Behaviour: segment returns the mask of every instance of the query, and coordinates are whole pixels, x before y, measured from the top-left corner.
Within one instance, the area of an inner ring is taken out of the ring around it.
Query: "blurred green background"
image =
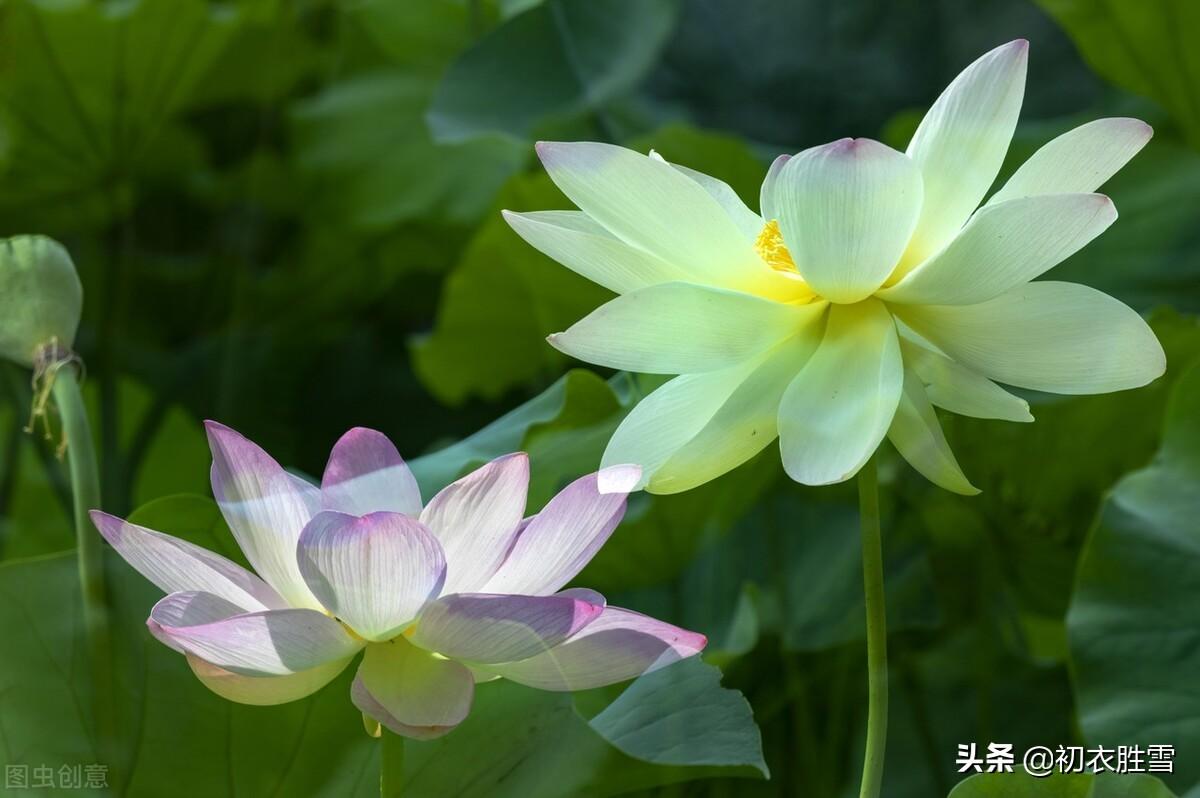
[[[1149,316],[1168,353],[1168,375],[1141,391],[1078,399],[1030,395],[1035,425],[944,417],[948,437],[981,497],[963,498],[932,487],[886,449],[882,458],[893,702],[885,797],[945,796],[957,784],[957,745],[1176,745],[1172,793],[1200,797],[1200,369],[1200,228],[1200,6],[1188,0],[420,0],[247,0],[5,0],[0,3],[0,234],[48,233],[71,249],[86,290],[85,316],[78,340],[101,458],[105,509],[228,552],[231,542],[208,496],[204,417],[237,427],[289,466],[319,474],[332,441],[354,424],[383,429],[415,465],[426,495],[488,457],[523,448],[533,456],[533,507],[597,464],[608,434],[653,381],[578,369],[543,341],[606,299],[606,292],[537,254],[505,226],[498,211],[570,207],[532,157],[535,139],[605,140],[648,151],[727,180],[753,208],[770,158],[847,135],[875,137],[902,149],[924,111],[956,73],[984,51],[1019,36],[1032,42],[1024,112],[1002,177],[1053,135],[1098,116],[1138,115],[1157,129],[1151,144],[1107,187],[1122,216],[1109,232],[1051,273],[1113,294]],[[668,719],[658,727],[598,720],[619,689],[571,698],[485,684],[470,722],[440,742],[409,745],[411,796],[845,796],[856,794],[865,715],[860,561],[853,485],[809,490],[785,479],[774,447],[730,475],[680,497],[636,496],[625,523],[579,581],[626,605],[708,634],[707,661],[750,701],[763,752],[744,703],[705,666],[664,691],[643,685],[623,706],[658,706]],[[120,728],[106,736],[93,727],[84,671],[66,478],[51,441],[26,434],[30,375],[4,363],[0,376],[0,752],[4,764],[106,762],[117,795],[372,795],[377,757],[339,680],[311,699],[274,710],[232,707],[198,687],[180,658],[150,640],[141,624],[155,594],[119,562],[111,569],[117,616]],[[1158,796],[1149,786],[1111,794]]]

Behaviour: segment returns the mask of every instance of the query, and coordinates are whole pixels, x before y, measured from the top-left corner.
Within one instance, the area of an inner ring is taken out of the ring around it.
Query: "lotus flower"
[[[352,689],[352,699],[365,715],[401,735],[431,739],[453,729],[470,711],[476,682],[502,677],[540,689],[562,691],[591,688],[629,679],[700,652],[706,638],[625,609],[607,606],[602,595],[587,589],[562,589],[600,548],[624,515],[627,494],[641,475],[637,467],[619,466],[575,480],[532,517],[524,518],[529,471],[526,454],[502,456],[448,486],[423,507],[416,480],[386,436],[368,429],[353,429],[336,442],[319,488],[284,471],[265,451],[231,429],[209,421],[213,492],[231,531],[257,575],[204,548],[94,510],[92,518],[103,535],[128,563],[168,594],[153,607],[146,625],[159,640],[184,654],[197,677],[216,694],[243,704],[277,704],[302,698],[323,687],[364,651]]]
[[[619,147],[596,143],[540,143],[537,151],[551,178],[581,210],[504,214],[513,228],[535,248],[620,295],[549,341],[559,350],[590,363],[637,372],[677,375],[637,405],[614,434],[601,463],[640,463],[647,490],[666,494],[690,489],[745,462],[778,437],[785,470],[797,482],[814,485],[840,482],[855,475],[886,436],[916,469],[938,485],[964,494],[975,493],[943,437],[933,406],[969,416],[1032,422],[1027,403],[998,384],[1065,394],[1103,393],[1140,386],[1164,373],[1164,351],[1144,321],[1131,308],[1089,287],[1061,282],[1030,282],[1095,238],[1117,218],[1112,201],[1095,191],[1149,140],[1152,130],[1137,119],[1103,119],[1079,127],[1046,144],[979,208],[1001,166],[1017,120],[1024,89],[1028,44],[1018,40],[985,54],[958,76],[929,110],[904,154],[870,139],[844,139],[775,160],[762,184],[759,215],[747,208],[728,185],[709,176]]]

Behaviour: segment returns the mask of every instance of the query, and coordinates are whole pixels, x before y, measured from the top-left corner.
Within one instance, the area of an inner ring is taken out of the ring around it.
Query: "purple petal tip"
[[[214,420],[208,419],[203,422],[207,436],[210,442],[231,437],[242,437],[237,431],[224,424]]]

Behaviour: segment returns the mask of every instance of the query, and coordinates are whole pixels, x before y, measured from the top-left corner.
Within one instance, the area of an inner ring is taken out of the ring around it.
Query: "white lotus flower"
[[[678,375],[641,402],[620,425],[606,450],[602,463],[639,463],[650,492],[684,491],[736,467],[779,437],[785,471],[796,481],[817,486],[852,478],[886,436],[915,468],[938,485],[960,493],[977,493],[962,473],[940,429],[933,407],[975,417],[1031,422],[1028,404],[996,383],[1064,394],[1094,394],[1142,386],[1164,373],[1163,349],[1139,315],[1122,303],[1085,285],[1033,280],[1087,244],[1117,219],[1112,201],[1095,191],[1148,142],[1152,129],[1136,119],[1102,119],[1076,128],[1043,147],[980,207],[1004,159],[1022,103],[1028,44],[1021,39],[987,53],[956,77],[925,117],[904,154],[870,139],[844,139],[775,160],[762,184],[759,215],[748,209],[726,183],[610,144],[540,143],[537,150],[551,178],[581,210],[504,214],[530,245],[620,295],[564,332],[550,337],[552,345],[587,362],[636,372]]]
[[[599,550],[624,515],[627,493],[641,475],[636,466],[622,466],[580,478],[563,489],[537,514],[524,519],[529,472],[523,452],[498,458],[443,489],[424,505],[414,476],[386,436],[360,427],[347,432],[334,447],[319,488],[286,473],[265,451],[227,427],[209,421],[213,491],[225,519],[255,573],[201,547],[94,510],[91,517],[102,534],[129,564],[168,594],[153,607],[146,625],[158,639],[184,655],[199,680],[220,696],[240,703],[269,705],[305,698],[332,680],[363,652],[350,697],[365,716],[401,735],[427,739],[447,733],[468,716],[477,681],[506,678],[535,688],[558,691],[582,690],[630,679],[698,653],[706,644],[703,636],[607,603],[601,594],[584,588],[563,589]]]

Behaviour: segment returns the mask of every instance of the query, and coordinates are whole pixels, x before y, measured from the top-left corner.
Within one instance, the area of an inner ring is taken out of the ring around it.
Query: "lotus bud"
[[[82,288],[72,260],[64,247],[52,239],[39,235],[20,235],[0,241],[0,357],[33,369],[33,398],[27,432],[33,432],[39,419],[44,422],[46,438],[52,438],[49,417],[49,401],[56,374],[63,366],[80,364],[72,349],[82,309]]]
[[[46,357],[38,353],[48,346],[55,352],[69,352],[73,344],[82,309],[82,289],[73,263],[66,249],[53,239],[38,235],[20,235],[0,241],[0,356],[31,369]]]

